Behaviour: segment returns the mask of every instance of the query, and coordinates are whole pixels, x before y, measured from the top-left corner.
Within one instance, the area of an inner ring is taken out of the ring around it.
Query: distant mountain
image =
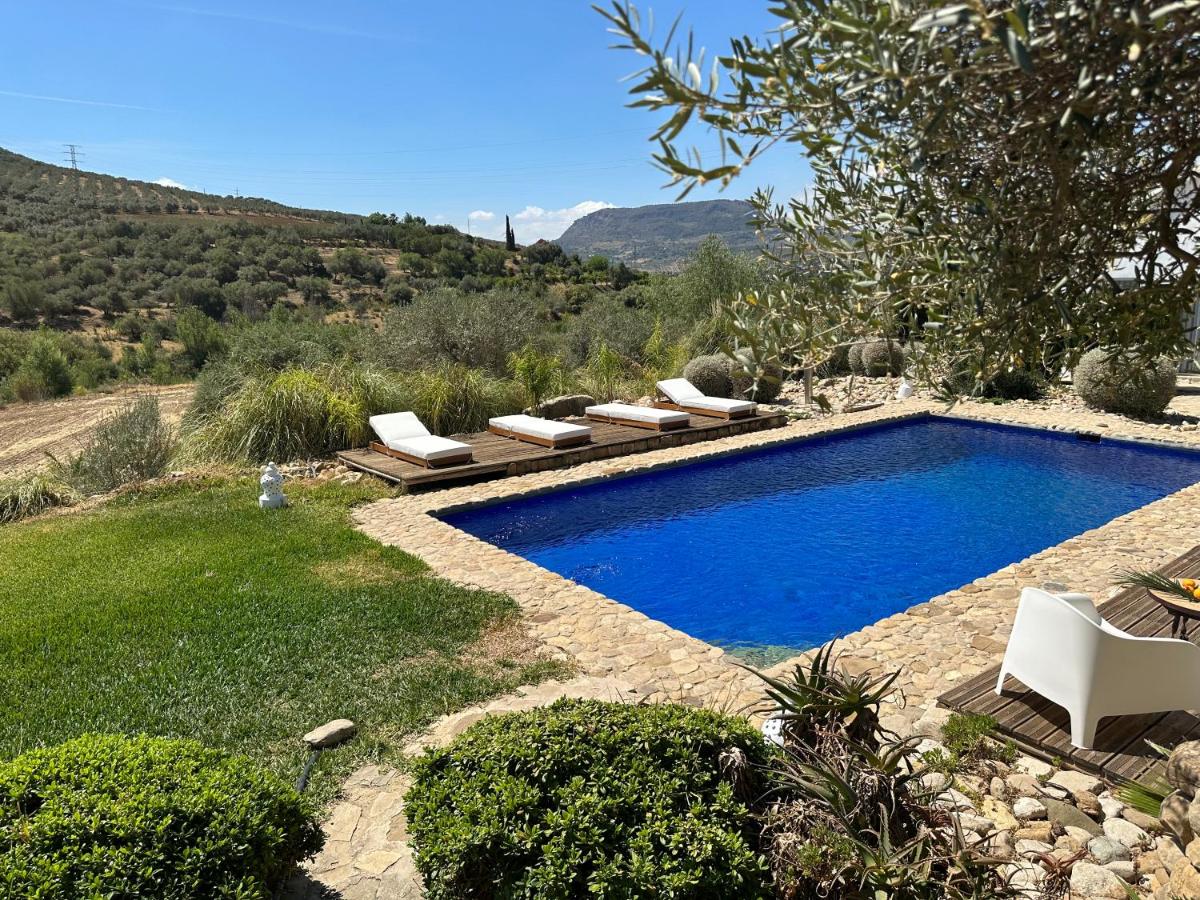
[[[565,251],[587,257],[598,255],[621,261],[636,269],[667,271],[678,269],[706,236],[717,235],[735,252],[756,252],[758,243],[749,219],[753,209],[750,203],[740,200],[712,200],[704,201],[599,210],[575,221],[557,241]]]

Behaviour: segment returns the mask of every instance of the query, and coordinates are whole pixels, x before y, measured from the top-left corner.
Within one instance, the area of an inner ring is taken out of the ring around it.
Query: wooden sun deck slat
[[[1113,781],[1142,779],[1162,773],[1162,759],[1146,744],[1147,740],[1170,747],[1184,740],[1200,738],[1200,716],[1182,711],[1105,718],[1101,721],[1093,750],[1080,750],[1071,745],[1067,712],[1009,677],[1003,695],[993,693],[999,670],[997,665],[940,696],[938,704],[954,710],[989,715],[997,720],[999,731],[1031,755],[1046,760],[1061,758],[1074,766]],[[1117,627],[1137,636],[1154,637],[1169,636],[1171,616],[1142,589],[1128,588],[1098,608],[1104,618]],[[1169,577],[1200,576],[1200,545],[1159,570]],[[1200,645],[1200,623],[1189,634],[1189,640]]]
[[[672,446],[678,446],[782,426],[788,421],[784,414],[761,411],[754,416],[730,420],[693,414],[687,427],[661,432],[647,429],[575,418],[564,420],[570,423],[586,424],[592,428],[592,442],[578,446],[556,449],[519,441],[487,432],[450,436],[473,447],[474,462],[429,469],[368,449],[347,450],[337,456],[347,466],[402,485],[407,489],[444,486],[570,466],[589,461],[627,455]]]

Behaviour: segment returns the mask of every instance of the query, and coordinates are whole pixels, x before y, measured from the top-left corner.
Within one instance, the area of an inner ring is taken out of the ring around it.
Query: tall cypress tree
[[[515,234],[510,224],[509,216],[506,214],[506,221],[505,225],[506,229],[506,235],[505,239],[506,249],[511,252],[516,250]]]

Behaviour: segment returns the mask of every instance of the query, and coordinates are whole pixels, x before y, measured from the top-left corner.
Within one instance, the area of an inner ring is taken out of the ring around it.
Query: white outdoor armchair
[[[1006,676],[1013,675],[1038,694],[1065,708],[1070,716],[1072,745],[1088,750],[1093,745],[1099,720],[1106,716],[1200,709],[1200,648],[1184,640],[1131,636],[1102,619],[1088,595],[1075,593],[1054,594],[1035,588],[1024,588],[995,691],[1001,694]]]

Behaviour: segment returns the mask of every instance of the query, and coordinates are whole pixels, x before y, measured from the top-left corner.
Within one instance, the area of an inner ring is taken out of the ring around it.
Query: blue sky
[[[478,234],[501,235],[505,213],[514,217],[520,241],[557,236],[575,215],[602,205],[626,206],[671,201],[676,196],[649,162],[652,114],[628,108],[622,77],[639,68],[636,56],[613,50],[602,18],[581,0],[330,2],[236,2],[229,0],[46,2],[42,0],[6,0],[0,43],[0,146],[41,159],[61,163],[64,142],[82,146],[83,168],[146,180],[166,179],[212,193],[263,196],[296,205],[359,212],[410,212],[465,228]],[[659,34],[681,10],[702,44],[724,52],[731,34],[761,34],[772,25],[764,2],[662,0],[638,5],[654,11]],[[724,196],[745,197],[761,183],[788,195],[804,187],[806,169],[797,154],[786,148],[765,159]],[[714,189],[692,195],[693,199],[722,196]]]

